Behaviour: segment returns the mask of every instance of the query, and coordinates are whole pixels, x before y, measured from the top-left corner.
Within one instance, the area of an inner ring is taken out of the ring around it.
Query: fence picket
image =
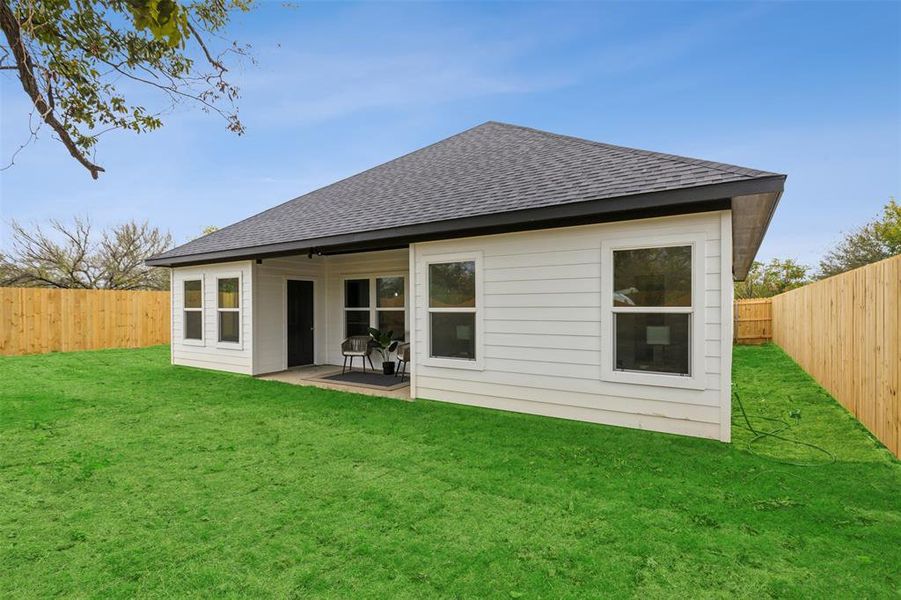
[[[129,348],[168,343],[170,338],[170,309],[169,292],[88,290],[32,288],[0,288],[0,355],[12,355],[109,348]]]
[[[772,339],[897,456],[901,456],[901,401],[899,395],[901,360],[899,317],[901,313],[901,256],[897,256],[855,270],[790,291],[772,298]]]

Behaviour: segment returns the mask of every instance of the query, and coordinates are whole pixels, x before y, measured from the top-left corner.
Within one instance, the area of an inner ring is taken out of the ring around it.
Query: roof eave
[[[643,193],[517,211],[513,211],[318,238],[169,257],[163,255],[152,257],[144,262],[149,266],[174,267],[211,263],[264,258],[304,253],[314,249],[327,253],[374,250],[405,246],[411,242],[543,228],[575,224],[669,215],[727,208],[715,201],[730,202],[731,198],[782,192],[785,175],[773,175],[732,182]],[[756,240],[757,248],[761,240]]]
[[[738,281],[744,281],[754,261],[771,222],[783,192],[783,187],[777,190],[737,196],[732,198],[732,212],[733,280]]]

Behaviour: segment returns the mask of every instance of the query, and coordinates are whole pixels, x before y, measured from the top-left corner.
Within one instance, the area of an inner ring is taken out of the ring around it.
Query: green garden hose
[[[738,404],[745,426],[743,426],[755,435],[747,442],[748,451],[756,456],[784,464],[805,467],[823,466],[835,463],[836,459],[835,455],[827,449],[811,443],[778,435],[791,428],[791,424],[782,418],[777,418],[761,415],[750,415],[755,418],[777,424],[776,428],[770,431],[760,431],[753,426],[737,391],[733,389],[732,393]],[[766,438],[770,438],[810,448],[827,456],[829,462],[798,462],[778,459],[755,452],[752,444]]]

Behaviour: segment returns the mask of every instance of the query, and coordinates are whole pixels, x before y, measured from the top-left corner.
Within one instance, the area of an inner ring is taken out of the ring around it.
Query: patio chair
[[[395,372],[395,377],[400,376],[402,380],[405,375],[408,364],[410,360],[410,343],[402,343],[397,346],[397,368]]]
[[[363,371],[365,374],[365,368],[366,360],[369,360],[370,366],[374,369],[371,359],[372,343],[371,336],[366,336],[351,336],[347,338],[342,342],[341,347],[342,354],[344,358],[344,365],[342,369],[342,374],[344,374],[348,368],[348,359],[350,362],[350,368],[352,371],[353,361],[354,357],[361,357],[363,365]]]

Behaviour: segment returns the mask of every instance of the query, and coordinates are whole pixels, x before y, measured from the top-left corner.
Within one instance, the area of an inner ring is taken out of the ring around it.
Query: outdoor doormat
[[[341,383],[386,389],[395,389],[409,385],[408,377],[403,378],[392,375],[386,375],[376,372],[349,371],[343,374],[342,373],[321,378],[322,381]]]

